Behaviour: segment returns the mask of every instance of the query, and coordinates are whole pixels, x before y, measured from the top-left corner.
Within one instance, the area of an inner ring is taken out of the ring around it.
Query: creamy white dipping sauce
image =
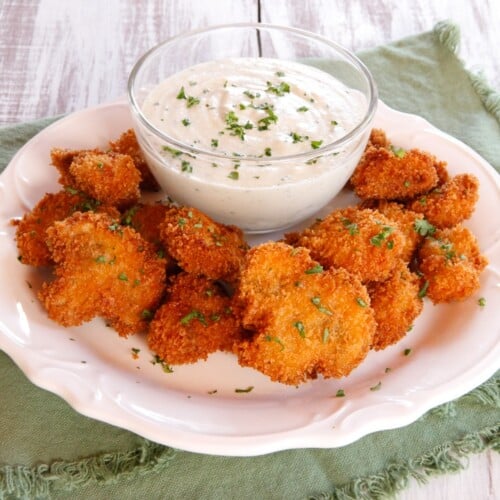
[[[362,93],[347,87],[327,73],[310,66],[290,61],[259,58],[235,58],[208,62],[188,68],[164,80],[150,92],[141,106],[144,116],[159,130],[184,146],[182,151],[172,143],[163,141],[149,132],[139,137],[151,168],[165,192],[177,202],[198,207],[219,221],[238,225],[249,232],[269,231],[283,228],[309,216],[326,204],[345,184],[360,156],[366,141],[367,132],[343,149],[322,154],[321,148],[343,137],[361,122],[366,113],[368,104]],[[299,158],[281,158],[298,154],[310,154]]]

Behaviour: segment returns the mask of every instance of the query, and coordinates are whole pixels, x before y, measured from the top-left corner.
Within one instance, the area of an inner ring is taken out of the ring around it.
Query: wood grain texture
[[[354,50],[366,49],[430,29],[439,21],[449,19],[458,24],[462,32],[461,56],[468,67],[475,71],[483,70],[493,87],[500,88],[500,58],[496,56],[500,41],[500,0],[322,0],[150,0],[146,1],[102,0],[69,1],[65,0],[2,0],[0,4],[0,72],[1,78],[0,125],[65,113],[115,99],[125,93],[128,73],[139,56],[148,48],[169,37],[185,31],[215,24],[258,20],[259,14],[262,21],[299,27],[323,34]],[[468,469],[456,475],[446,475],[433,479],[426,485],[414,483],[397,498],[404,500],[441,499],[500,499],[500,455],[490,452],[470,457]]]

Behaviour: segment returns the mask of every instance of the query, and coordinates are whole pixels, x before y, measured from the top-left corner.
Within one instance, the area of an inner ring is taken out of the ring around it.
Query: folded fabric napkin
[[[324,499],[379,498],[390,496],[407,485],[411,477],[423,482],[432,475],[456,471],[464,467],[466,456],[489,448],[500,452],[500,372],[480,387],[456,401],[438,407],[408,427],[375,433],[343,448],[318,450],[310,449],[283,451],[259,457],[239,458],[208,456],[176,450],[147,441],[129,432],[80,415],[58,397],[32,385],[4,352],[0,355],[0,499],[17,498],[187,498],[221,499],[228,498],[320,498]],[[458,29],[449,23],[440,23],[433,31],[359,54],[376,78],[382,100],[399,110],[418,114],[474,148],[496,168],[500,170],[500,98],[480,77],[467,72],[456,54],[459,37]],[[0,168],[4,168],[15,151],[53,119],[0,129]]]

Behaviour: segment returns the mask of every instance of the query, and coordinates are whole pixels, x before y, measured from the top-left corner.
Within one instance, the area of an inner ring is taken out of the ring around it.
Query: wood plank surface
[[[112,100],[125,94],[128,73],[139,56],[148,48],[162,40],[187,30],[223,23],[261,20],[267,22],[304,28],[327,36],[353,50],[365,49],[430,29],[440,20],[450,19],[458,24],[462,32],[460,54],[467,66],[474,71],[482,70],[492,86],[500,89],[500,58],[497,54],[500,43],[500,0],[307,0],[151,0],[147,1],[103,0],[72,1],[60,0],[2,0],[0,4],[0,73],[1,77],[0,126],[65,113]],[[441,476],[422,486],[414,483],[397,498],[405,500],[440,499],[500,499],[500,459],[498,454],[491,452],[470,457],[468,469],[458,474]]]

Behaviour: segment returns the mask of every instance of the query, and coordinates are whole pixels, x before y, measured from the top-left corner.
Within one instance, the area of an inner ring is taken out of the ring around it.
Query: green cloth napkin
[[[8,357],[0,351],[0,499],[49,497],[63,499],[113,498],[128,499],[144,498],[265,499],[317,498],[326,499],[385,498],[407,486],[410,477],[424,482],[429,476],[463,469],[468,455],[490,449],[500,451],[500,373],[466,396],[433,410],[414,423],[404,428],[375,433],[343,448],[319,450],[309,449],[286,451],[250,458],[215,457],[180,451],[149,442],[131,433],[80,415],[58,397],[32,385]],[[421,115],[437,126],[473,147],[496,168],[500,170],[500,97],[479,77],[467,72],[455,54],[460,34],[455,26],[441,22],[433,31],[365,52],[361,56],[376,78],[382,99],[389,105],[400,110]],[[0,167],[4,168],[15,151],[53,119],[0,129]]]

